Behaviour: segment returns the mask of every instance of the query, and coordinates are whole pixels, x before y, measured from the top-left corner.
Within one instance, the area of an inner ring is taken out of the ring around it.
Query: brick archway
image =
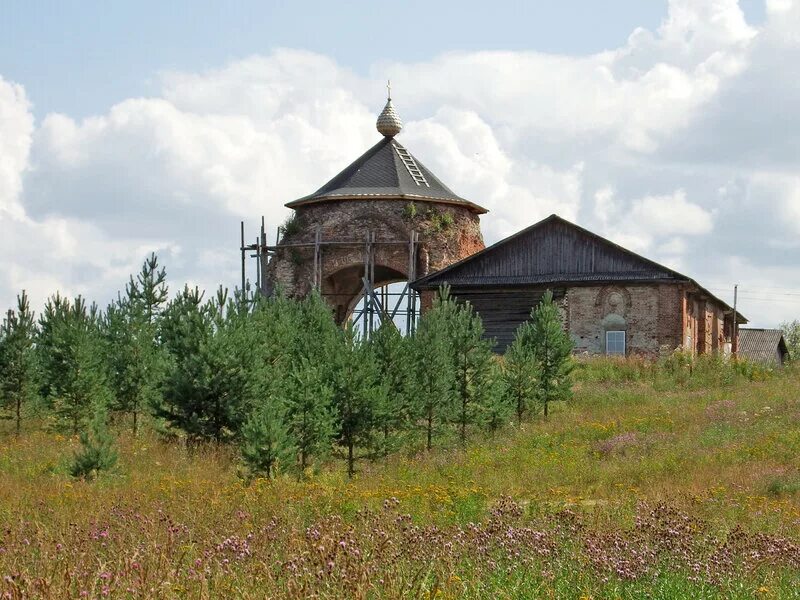
[[[419,277],[449,265],[483,248],[478,215],[470,207],[438,202],[418,202],[379,198],[380,199],[328,201],[299,207],[295,211],[292,231],[284,235],[274,249],[266,271],[267,279],[289,296],[299,298],[309,294],[316,284],[322,295],[331,305],[337,322],[345,323],[362,293],[367,239],[373,239],[374,286],[397,281],[408,281],[409,276]],[[418,238],[415,247],[412,270],[409,248],[412,233]],[[315,244],[320,250],[316,256]]]

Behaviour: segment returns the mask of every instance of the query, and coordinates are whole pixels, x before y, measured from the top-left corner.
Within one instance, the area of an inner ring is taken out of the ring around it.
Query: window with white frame
[[[626,352],[626,338],[625,331],[606,331],[606,354],[613,355],[620,355],[624,356]]]

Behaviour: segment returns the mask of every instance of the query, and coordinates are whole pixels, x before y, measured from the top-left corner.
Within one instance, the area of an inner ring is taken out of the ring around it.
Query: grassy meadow
[[[508,427],[491,438],[475,432],[465,448],[447,440],[431,452],[420,450],[359,463],[357,476],[348,481],[342,462],[335,460],[303,481],[290,477],[248,482],[240,476],[234,450],[210,446],[189,450],[144,428],[135,439],[119,425],[119,463],[115,471],[90,482],[69,478],[66,465],[80,444],[77,439],[38,430],[33,422],[19,439],[3,431],[0,438],[0,598],[310,598],[800,598],[800,370],[739,372],[713,364],[669,371],[646,363],[593,360],[578,365],[574,400],[553,405],[550,417]]]

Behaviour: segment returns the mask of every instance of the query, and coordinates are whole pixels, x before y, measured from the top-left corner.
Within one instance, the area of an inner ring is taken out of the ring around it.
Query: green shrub
[[[415,218],[417,216],[418,212],[416,204],[413,201],[406,204],[403,209],[403,218],[410,220]]]
[[[771,495],[776,496],[789,495],[793,495],[800,492],[800,477],[796,477],[794,478],[777,478],[772,480],[767,487],[767,492]]]
[[[287,218],[281,226],[282,231],[284,236],[292,236],[300,232],[302,228],[302,223],[300,219],[296,213],[294,213]]]

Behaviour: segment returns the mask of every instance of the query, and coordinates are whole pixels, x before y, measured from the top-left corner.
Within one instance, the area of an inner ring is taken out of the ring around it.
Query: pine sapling
[[[87,430],[81,433],[80,437],[81,447],[74,457],[70,470],[72,476],[76,478],[94,479],[99,472],[106,471],[112,468],[116,463],[118,458],[113,437],[108,428],[107,419],[107,410],[101,402],[95,402],[93,408],[93,414]]]
[[[553,301],[552,291],[548,290],[544,295],[538,307],[532,311],[532,326],[529,331],[531,348],[539,369],[538,401],[542,403],[545,419],[548,415],[549,402],[567,400],[572,396],[570,373],[574,367],[571,355],[573,344],[564,330],[557,307]]]
[[[254,409],[244,424],[241,432],[240,451],[241,457],[247,468],[251,477],[262,477],[269,479],[275,477],[280,465],[291,462],[295,448],[288,434],[284,420],[286,411],[279,401],[270,397],[264,404]]]

